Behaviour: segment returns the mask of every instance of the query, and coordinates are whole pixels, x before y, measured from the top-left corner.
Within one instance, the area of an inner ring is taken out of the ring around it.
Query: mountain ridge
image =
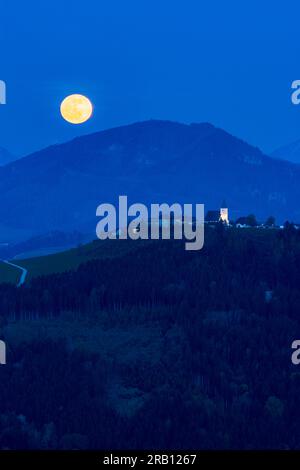
[[[0,167],[1,167],[10,163],[16,160],[18,158],[12,154],[6,149],[4,147],[0,147]]]
[[[282,146],[271,153],[271,156],[275,158],[279,158],[285,160],[290,161],[297,164],[300,164],[300,139],[297,140],[287,145]]]
[[[127,194],[130,202],[142,202],[146,204],[157,202],[204,203],[207,208],[217,208],[225,196],[233,218],[253,211],[261,219],[273,214],[280,219],[300,220],[300,214],[297,202],[300,197],[300,165],[274,159],[264,154],[257,148],[208,123],[183,124],[170,121],[151,120],[118,127],[78,137],[68,142],[48,147],[0,168],[0,192],[2,199],[0,209],[1,233],[5,233],[6,228],[27,231],[34,235],[52,230],[74,230],[94,232],[97,220],[95,214],[97,205],[106,202],[116,204],[120,194]]]

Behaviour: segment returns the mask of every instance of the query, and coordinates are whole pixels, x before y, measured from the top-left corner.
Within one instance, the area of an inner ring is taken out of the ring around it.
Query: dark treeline
[[[206,231],[205,248],[199,252],[185,252],[183,243],[171,241],[151,242],[138,246],[135,251],[115,259],[94,260],[82,265],[75,271],[38,278],[20,289],[7,285],[0,285],[0,309],[3,325],[12,320],[53,318],[57,323],[68,314],[70,319],[89,319],[90,323],[101,321],[104,330],[154,326],[158,332],[160,358],[157,362],[128,360],[127,364],[118,364],[113,355],[109,360],[98,353],[87,353],[70,346],[67,341],[43,340],[20,344],[11,351],[9,364],[0,369],[0,448],[98,448],[217,449],[300,448],[300,410],[299,403],[300,371],[291,362],[291,342],[300,337],[300,233],[289,225],[283,230],[225,230],[222,225]],[[142,403],[129,413],[123,413],[111,402],[112,384],[116,379],[130,393],[138,393]]]

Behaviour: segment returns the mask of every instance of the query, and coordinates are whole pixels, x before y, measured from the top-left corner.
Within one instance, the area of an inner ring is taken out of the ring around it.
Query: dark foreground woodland
[[[91,260],[72,271],[32,279],[28,285],[17,288],[9,284],[0,284],[1,338],[8,344],[7,365],[0,367],[0,449],[258,449],[263,448],[300,449],[300,366],[291,364],[292,341],[300,338],[300,232],[289,226],[282,230],[225,230],[223,226],[206,229],[205,247],[199,252],[185,252],[183,242],[165,241],[134,242],[134,249],[113,258]]]

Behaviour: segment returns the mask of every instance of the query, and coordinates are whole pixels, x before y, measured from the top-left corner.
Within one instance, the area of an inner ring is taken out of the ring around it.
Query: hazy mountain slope
[[[254,211],[260,219],[272,214],[279,218],[300,220],[298,204],[300,197],[300,166],[267,157],[257,149],[219,129],[209,124],[187,125],[162,121],[148,121],[105,131],[79,138],[67,143],[50,147],[14,162],[0,169],[0,192],[1,196],[0,215],[3,236],[6,227],[17,230],[30,230],[33,234],[53,230],[95,230],[96,222],[95,212],[98,205],[104,202],[116,202],[119,195],[127,194],[130,202],[204,202],[207,208],[217,208],[225,196],[233,217]]]
[[[300,139],[295,142],[292,143],[285,146],[283,146],[276,150],[270,155],[275,158],[279,158],[300,164]]]
[[[9,152],[9,151],[2,147],[0,147],[0,166],[3,166],[7,164],[12,162],[12,161],[16,160],[16,157]]]

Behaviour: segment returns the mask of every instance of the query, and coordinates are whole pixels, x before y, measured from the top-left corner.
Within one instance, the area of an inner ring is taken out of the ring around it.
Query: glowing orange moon
[[[70,123],[75,124],[81,124],[87,121],[92,116],[93,110],[93,106],[90,100],[86,96],[78,94],[74,94],[66,97],[62,102],[60,106],[60,111],[63,118]]]

